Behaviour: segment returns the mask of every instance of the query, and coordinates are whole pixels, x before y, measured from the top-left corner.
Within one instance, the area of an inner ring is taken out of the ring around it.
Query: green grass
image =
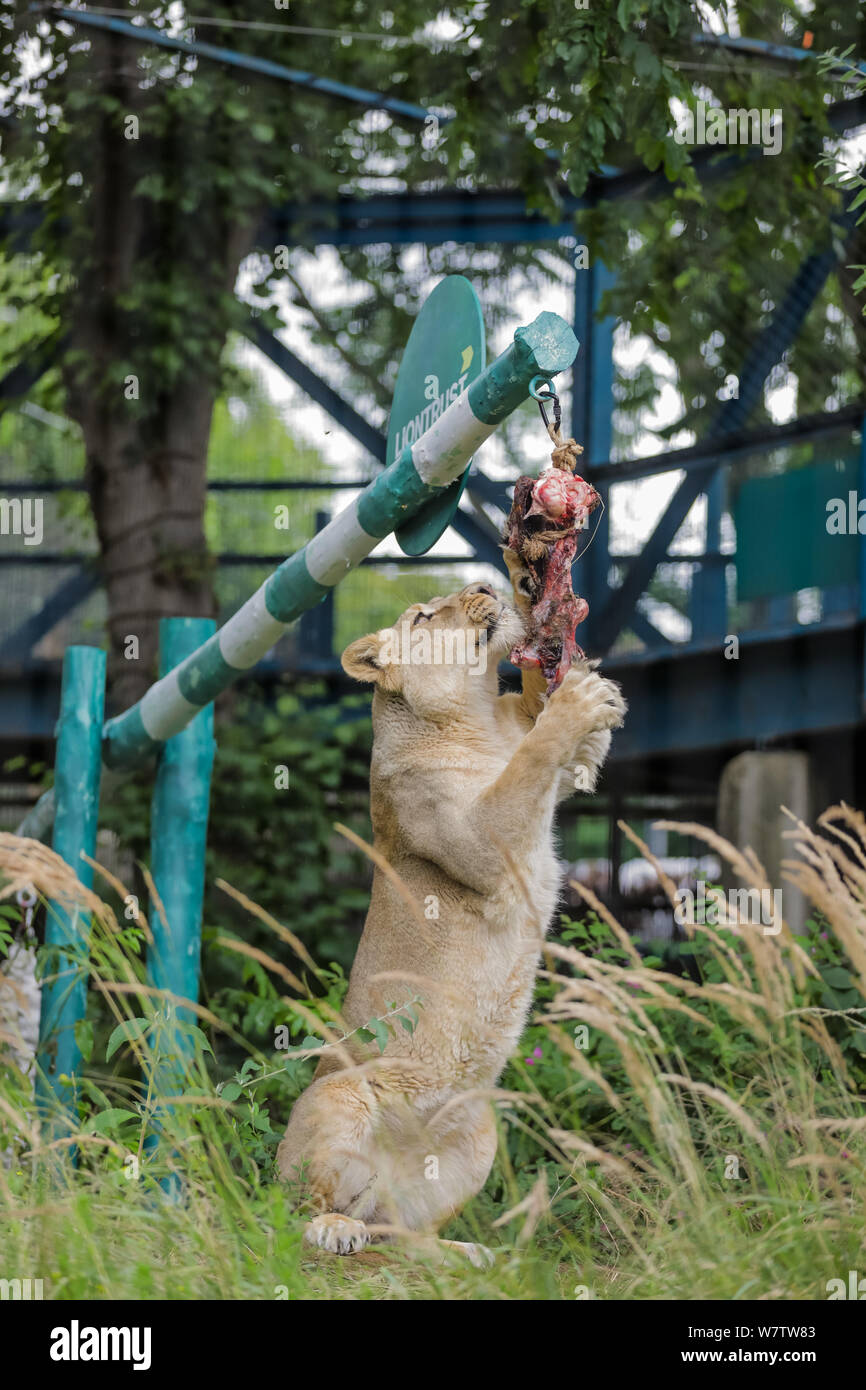
[[[250,1056],[226,1073],[226,1026],[205,1013],[184,1034],[188,1060],[182,1081],[176,1068],[177,1035],[157,999],[141,990],[144,924],[119,926],[108,904],[94,911],[90,960],[108,1018],[83,1071],[79,1115],[36,1129],[28,1079],[9,1064],[0,1078],[0,1278],[43,1278],[46,1299],[458,1299],[462,1300],[655,1299],[825,1299],[828,1280],[866,1271],[866,1146],[864,1140],[866,945],[864,822],[838,811],[818,839],[799,833],[809,855],[793,873],[816,907],[816,918],[803,938],[773,937],[737,923],[694,930],[690,974],[673,974],[669,961],[637,958],[624,935],[592,911],[562,931],[545,954],[532,1025],[504,1076],[497,1111],[501,1147],[487,1187],[443,1235],[487,1244],[496,1262],[482,1271],[454,1255],[443,1265],[394,1245],[343,1258],[313,1251],[301,1243],[305,1214],[273,1175],[273,1152],[294,1098],[311,1074],[318,1019],[335,1023],[345,983],[325,970],[308,998],[283,996],[300,1053]],[[43,849],[36,863],[9,837],[0,837],[0,864],[11,886],[26,869],[45,898],[76,891],[69,871]],[[174,1077],[175,1104],[160,1109],[153,1096]]]

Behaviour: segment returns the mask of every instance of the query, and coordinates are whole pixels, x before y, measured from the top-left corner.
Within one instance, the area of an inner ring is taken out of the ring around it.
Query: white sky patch
[[[795,419],[797,414],[798,384],[796,376],[788,370],[784,375],[784,380],[776,384],[771,380],[765,388],[765,406],[775,424],[783,424]]]
[[[696,9],[708,32],[718,35],[727,34],[737,37],[741,36],[736,4],[732,0],[726,5],[712,5],[706,0],[697,0]]]

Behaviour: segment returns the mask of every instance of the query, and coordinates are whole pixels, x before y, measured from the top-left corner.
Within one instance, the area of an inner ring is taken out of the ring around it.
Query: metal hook
[[[561,404],[550,379],[539,375],[534,377],[529,387],[530,394],[538,403],[542,419],[548,434],[550,430],[550,425],[545,408],[545,402],[552,403],[554,418],[554,432],[559,433],[562,417]],[[548,388],[542,392],[542,387]]]

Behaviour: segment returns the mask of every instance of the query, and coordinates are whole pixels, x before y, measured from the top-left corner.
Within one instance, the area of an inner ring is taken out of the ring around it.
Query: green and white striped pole
[[[526,399],[531,380],[538,375],[549,377],[570,367],[579,346],[569,325],[556,314],[544,312],[529,326],[516,329],[513,343],[414,441],[408,444],[393,463],[302,549],[291,556],[213,637],[165,677],[155,683],[135,706],[106,724],[102,757],[109,768],[133,768],[157,750],[160,743],[178,733],[205,705],[264,656],[302,612],[314,606],[387,535],[462,473],[475,451],[510,413]]]
[[[570,325],[556,313],[542,312],[530,325],[516,329],[512,344],[387,467],[353,502],[298,552],[285,561],[222,628],[175,669],[155,683],[135,706],[105,724],[102,756],[107,769],[129,770],[147,761],[163,743],[184,728],[198,711],[262,658],[301,614],[316,604],[387,535],[462,474],[475,451],[526,398],[534,376],[551,377],[571,366],[579,346]],[[38,803],[17,833],[32,834],[50,821],[50,807]]]

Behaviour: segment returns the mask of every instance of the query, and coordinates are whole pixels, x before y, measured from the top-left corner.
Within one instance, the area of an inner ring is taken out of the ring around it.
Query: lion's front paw
[[[516,552],[508,547],[504,547],[503,556],[512,586],[515,607],[524,619],[528,618],[531,608],[531,599],[532,593],[530,571]]]
[[[575,673],[576,679],[567,678],[561,687],[550,696],[544,717],[561,721],[570,738],[582,738],[594,732],[619,728],[623,724],[627,708],[619,685],[589,669],[588,665]]]
[[[308,1223],[304,1231],[304,1243],[341,1255],[352,1254],[362,1250],[369,1242],[370,1236],[365,1223],[337,1213],[327,1213],[318,1216]]]

